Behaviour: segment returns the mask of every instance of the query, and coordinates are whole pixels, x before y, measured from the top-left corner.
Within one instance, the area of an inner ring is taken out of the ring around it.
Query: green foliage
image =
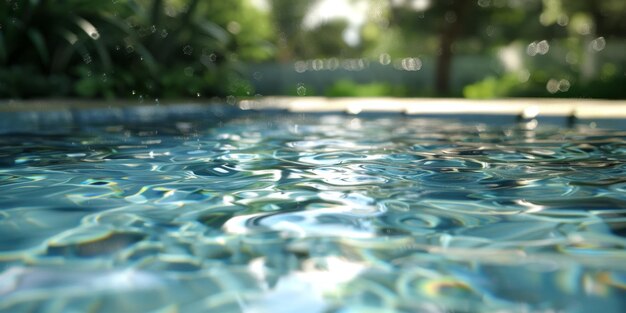
[[[383,97],[387,96],[400,97],[407,95],[406,89],[402,86],[394,86],[384,83],[378,83],[358,84],[350,80],[339,80],[324,93],[329,97]]]
[[[485,99],[500,98],[510,96],[520,86],[520,82],[517,76],[513,74],[507,74],[500,78],[498,78],[491,76],[479,82],[466,86],[463,90],[463,95],[465,98],[476,99]]]
[[[270,42],[272,31],[268,20],[245,0],[220,1],[178,0],[144,0],[110,1],[73,0],[59,1],[28,1],[9,0],[0,2],[0,79],[0,97],[68,96],[113,98],[126,97],[178,97],[227,95],[242,91],[239,75],[242,61],[261,61],[273,56]]]
[[[304,59],[339,57],[349,57],[358,56],[358,52],[347,44],[343,38],[343,34],[347,27],[347,22],[343,20],[332,20],[321,24],[313,29],[302,31],[300,35],[296,40],[294,49],[295,53],[299,58]]]
[[[474,98],[525,96],[624,98],[624,69],[623,58],[626,4],[623,0],[586,1],[578,0],[474,1],[469,6],[460,6],[462,0],[430,1],[371,1],[370,17],[362,26],[360,44],[349,46],[342,38],[349,24],[346,20],[331,19],[313,28],[301,27],[305,16],[319,0],[268,0],[271,12],[260,11],[248,0],[1,0],[0,5],[0,98],[56,97],[119,98],[157,98],[204,97],[234,95],[253,96],[256,92],[250,82],[242,79],[246,63],[278,61],[288,65],[295,60],[326,58],[365,58],[376,63],[384,55],[393,62],[405,57],[437,60],[435,66],[425,64],[421,71],[437,78],[427,82],[418,79],[410,86],[394,86],[383,83],[359,84],[352,81],[339,81],[323,93],[324,82],[314,82],[318,92],[332,96],[460,96],[459,85],[483,79],[464,88],[463,95]],[[531,43],[544,40],[549,44],[549,52],[530,56],[523,51],[523,64],[503,69],[496,58],[501,47],[517,45],[522,51]],[[277,86],[275,89],[291,95],[312,95],[318,93],[310,86]],[[548,81],[564,79],[571,83],[569,90],[550,93],[546,88]],[[516,72],[523,66],[530,74],[528,81],[521,83]],[[440,81],[454,81],[454,90],[442,91]],[[478,56],[486,62],[469,62],[461,56]]]
[[[541,97],[564,98],[593,98],[616,99],[623,99],[624,95],[623,88],[626,84],[626,77],[616,74],[613,70],[609,70],[613,75],[606,74],[598,79],[593,80],[589,82],[583,82],[568,76],[561,72],[555,72],[551,74],[544,70],[536,70],[532,72],[528,81],[521,83],[517,74],[510,73],[500,77],[491,76],[476,83],[466,86],[463,90],[463,96],[472,99],[487,99],[513,97]],[[561,77],[567,77],[568,87],[565,89],[550,93],[547,88],[548,82],[556,75],[561,75]]]

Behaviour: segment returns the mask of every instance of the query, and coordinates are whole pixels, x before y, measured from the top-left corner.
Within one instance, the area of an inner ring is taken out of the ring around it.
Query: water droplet
[[[298,73],[302,73],[306,72],[306,71],[308,67],[307,62],[303,61],[296,61],[294,65],[294,70]]]
[[[316,59],[311,62],[311,66],[314,71],[318,71],[323,69],[323,61],[320,59]]]
[[[566,14],[562,14],[558,17],[557,22],[557,24],[560,26],[564,27],[568,25],[569,23],[569,18]]]
[[[555,79],[550,79],[547,83],[546,85],[546,89],[549,93],[554,94],[559,91],[559,81]]]
[[[160,34],[162,38],[166,38],[168,35],[168,33],[166,29],[164,29],[160,32],[162,33]]]
[[[591,47],[594,51],[598,52],[603,50],[606,46],[606,41],[604,37],[598,37],[591,42]]]
[[[133,89],[131,92],[132,95],[135,95],[136,93],[135,89],[134,91]]]
[[[158,105],[159,107],[160,103],[158,98],[155,98],[155,103],[157,107]]]
[[[193,53],[193,48],[189,45],[187,45],[183,47],[183,53],[186,55],[192,55]]]
[[[571,65],[578,63],[578,56],[572,51],[571,51],[567,53],[565,59],[568,64],[573,64]]]
[[[83,55],[83,62],[87,64],[90,64],[92,62],[92,58],[91,58],[90,54],[86,53],[84,54]]]
[[[102,76],[102,81],[105,82],[106,82],[108,78],[106,73],[103,73]]]
[[[402,61],[401,65],[403,70],[408,71],[419,71],[422,67],[422,61],[418,58],[404,58]]]
[[[299,84],[299,85],[296,90],[298,95],[300,96],[304,96],[306,95],[306,91],[307,91],[305,86],[303,84]]]
[[[572,25],[575,31],[579,33],[581,35],[589,35],[591,32],[593,23],[588,19],[578,15],[578,19],[576,16],[572,19]]]
[[[444,17],[446,22],[451,23],[455,23],[457,21],[457,17],[456,13],[452,11],[447,11],[449,12],[446,12]]]
[[[559,91],[563,92],[567,92],[570,88],[571,86],[570,82],[566,79],[560,79],[558,87]]]
[[[328,69],[332,71],[336,70],[339,67],[340,63],[338,59],[333,57],[333,58],[328,59],[325,66]]]
[[[143,95],[139,95],[139,103],[143,103],[144,101],[144,96]]]
[[[545,40],[544,40],[537,42],[533,42],[528,45],[526,51],[529,56],[534,56],[538,54],[544,55],[548,53],[550,47],[548,42]]]
[[[389,65],[391,62],[391,56],[387,53],[382,53],[381,55],[380,53],[379,60],[380,64],[385,65]]]
[[[548,40],[543,40],[537,43],[537,53],[544,55],[548,53],[550,47],[548,42],[546,41]]]
[[[197,97],[200,97],[201,95],[198,91],[196,94]]]
[[[127,47],[126,45],[126,52],[129,53],[129,54],[134,52],[134,47],[132,45],[128,45]]]
[[[227,24],[227,30],[234,35],[235,35],[239,34],[241,30],[241,26],[239,23],[235,21],[232,21]]]
[[[156,25],[152,25],[150,29],[152,33],[154,33],[158,30],[157,29]]]

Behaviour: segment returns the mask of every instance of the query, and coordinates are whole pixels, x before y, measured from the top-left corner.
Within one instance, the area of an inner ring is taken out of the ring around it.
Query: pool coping
[[[578,118],[626,118],[626,100],[570,99],[552,99],[530,98],[498,99],[482,100],[451,98],[334,98],[312,97],[265,97],[261,98],[244,100],[240,101],[240,107],[247,109],[265,110],[270,109],[282,109],[292,112],[343,112],[351,114],[357,114],[363,112],[393,112],[411,115],[479,114],[492,115],[521,115],[526,117],[539,116],[574,116]]]
[[[109,102],[82,100],[68,100],[0,101],[0,133],[53,131],[57,129],[107,124],[115,124],[160,123],[177,120],[203,119],[226,120],[248,111],[296,113],[309,114],[337,113],[353,115],[390,114],[400,114],[412,117],[456,117],[481,121],[494,116],[507,117],[507,121],[531,119],[543,119],[565,125],[571,125],[573,121],[617,121],[626,119],[626,100],[566,99],[547,99],[527,98],[483,100],[458,99],[454,98],[334,98],[312,97],[259,97],[234,101],[211,100],[199,101],[177,101],[158,103],[120,101]]]

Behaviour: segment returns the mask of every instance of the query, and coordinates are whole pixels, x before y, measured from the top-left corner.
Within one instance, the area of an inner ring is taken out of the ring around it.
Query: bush
[[[138,96],[159,97],[222,96],[249,91],[239,74],[241,57],[256,60],[272,56],[266,41],[271,32],[261,21],[256,27],[241,27],[235,32],[225,30],[229,23],[252,23],[263,18],[254,18],[260,15],[243,0],[223,1],[209,1],[191,0],[174,2],[161,0],[100,1],[82,0],[50,1],[28,1],[9,0],[0,2],[0,46],[0,97],[12,97],[23,98],[43,96],[65,96],[119,98]]]
[[[541,97],[564,98],[590,98],[623,99],[623,86],[626,85],[626,77],[618,75],[614,75],[609,77],[601,77],[586,83],[579,82],[566,73],[556,74],[550,75],[542,70],[536,70],[530,75],[530,79],[525,82],[520,82],[518,76],[514,74],[507,74],[500,78],[493,77],[489,77],[479,82],[466,86],[463,90],[464,97],[472,99],[485,99],[509,97]],[[561,77],[567,81],[568,87],[554,92],[549,92],[547,87],[548,83],[551,79],[557,80],[550,77]]]
[[[401,97],[407,94],[405,86],[394,86],[384,83],[378,83],[358,84],[350,80],[339,80],[332,86],[326,90],[325,95],[329,97],[381,97],[388,96]]]
[[[463,90],[463,95],[465,98],[476,99],[487,99],[511,96],[514,91],[520,86],[520,82],[517,76],[509,73],[501,78],[498,78],[491,76],[481,81],[471,85],[466,86]]]

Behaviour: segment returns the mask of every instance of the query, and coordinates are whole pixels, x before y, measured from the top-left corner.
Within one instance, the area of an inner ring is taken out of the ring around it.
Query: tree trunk
[[[453,56],[452,47],[462,29],[464,20],[469,10],[471,1],[461,0],[456,0],[450,5],[450,9],[446,14],[447,18],[442,18],[444,25],[442,28],[442,32],[440,35],[439,52],[436,64],[436,71],[435,86],[437,95],[442,96],[449,94],[450,88],[450,78]]]

